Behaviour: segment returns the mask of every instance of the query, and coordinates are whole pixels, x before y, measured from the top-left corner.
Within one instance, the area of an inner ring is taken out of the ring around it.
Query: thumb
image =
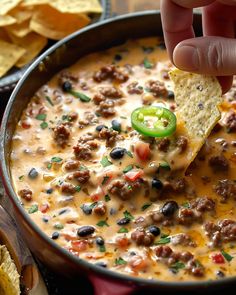
[[[218,76],[228,76],[236,74],[236,40],[234,39],[219,37],[199,37],[197,38],[185,40],[179,43],[175,48],[173,54],[173,59],[175,66],[183,70],[190,71],[197,73]]]

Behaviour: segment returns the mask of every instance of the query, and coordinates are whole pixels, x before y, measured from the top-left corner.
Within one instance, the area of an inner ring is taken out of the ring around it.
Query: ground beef
[[[168,194],[173,193],[180,194],[178,193],[183,193],[185,192],[187,187],[187,183],[185,179],[183,178],[179,178],[181,179],[172,179],[163,183],[163,187],[162,191],[161,196],[162,197],[168,196]]]
[[[70,183],[65,182],[65,184],[64,182],[61,186],[61,192],[67,194],[74,194],[76,191],[76,189],[74,185]]]
[[[147,232],[142,228],[138,228],[133,231],[131,235],[131,239],[139,246],[150,246],[153,242],[155,238],[153,237],[155,236],[148,232]]]
[[[96,109],[97,113],[101,115],[101,116],[106,118],[115,115],[116,111],[114,107],[115,105],[114,101],[110,99],[106,99],[106,100],[100,102],[99,107]]]
[[[74,153],[77,159],[80,160],[88,160],[92,158],[92,150],[90,146],[91,145],[86,144],[83,144],[78,142],[77,145],[73,146]]]
[[[124,69],[122,70],[114,65],[108,65],[101,67],[98,71],[94,73],[93,77],[94,81],[99,82],[101,82],[108,79],[114,80],[120,83],[126,82],[129,78],[128,74],[126,73]]]
[[[76,121],[78,117],[78,113],[76,112],[71,111],[71,112],[68,113],[68,117],[70,122],[72,122]]]
[[[62,123],[60,124],[54,128],[53,129],[53,137],[59,146],[63,147],[64,148],[68,142],[70,137],[70,129],[68,125],[64,123]]]
[[[215,203],[211,198],[205,197],[200,197],[202,198],[198,198],[191,203],[191,208],[193,208],[197,210],[198,211],[202,212],[209,211],[213,211],[215,208]]]
[[[171,243],[174,245],[179,245],[195,247],[196,245],[197,244],[193,241],[192,240],[190,236],[184,233],[181,233],[177,234],[173,236],[171,236]]]
[[[220,220],[216,225],[212,222],[207,222],[204,227],[206,235],[210,238],[210,242],[209,246],[217,247],[221,245],[224,242],[229,242],[236,241],[236,221],[231,220],[227,219],[223,219],[225,220]]]
[[[66,162],[64,168],[66,169],[64,170],[70,171],[78,169],[80,165],[80,162],[75,160],[70,160]]]
[[[107,86],[109,87],[103,87],[100,89],[100,93],[105,97],[107,98],[111,98],[115,99],[122,98],[123,94],[118,88],[111,86]]]
[[[236,132],[236,114],[235,112],[231,112],[233,113],[230,113],[228,117],[227,117],[225,122],[226,126],[228,132]]]
[[[135,82],[130,83],[127,87],[127,90],[129,94],[142,94],[143,92],[143,87],[138,85],[140,84],[139,83],[135,81]]]
[[[106,214],[107,210],[106,204],[102,201],[99,201],[95,207],[93,209],[93,213],[97,215],[102,216]]]
[[[114,146],[115,142],[119,141],[117,140],[122,140],[123,138],[123,136],[118,134],[120,133],[119,132],[112,129],[102,128],[102,129],[99,133],[99,138],[102,139],[106,140],[106,145],[107,147],[111,147]]]
[[[87,126],[90,126],[95,124],[98,123],[98,119],[94,113],[87,111],[89,112],[84,112],[83,119],[80,119],[78,123],[79,123],[79,128],[81,129]]]
[[[176,146],[180,149],[180,153],[182,153],[187,149],[188,143],[188,139],[184,136],[179,136],[176,141]]]
[[[90,172],[87,168],[86,170],[81,170],[73,172],[72,175],[69,176],[71,177],[77,181],[78,181],[78,183],[82,184],[87,183],[90,177]]]
[[[220,156],[214,156],[209,159],[209,163],[208,161],[210,167],[216,172],[224,172],[228,170],[229,168],[229,163],[227,159],[222,155],[218,155]]]
[[[18,195],[22,198],[27,201],[31,201],[32,199],[33,194],[31,190],[29,189],[23,189],[18,191]]]
[[[168,138],[164,138],[160,140],[159,139],[157,146],[160,151],[167,152],[170,145],[170,139]]]
[[[178,223],[183,225],[187,226],[195,222],[200,222],[202,219],[202,214],[198,212],[188,208],[181,208],[179,211],[179,213],[177,219]]]
[[[219,180],[217,184],[214,188],[215,191],[220,197],[221,195],[222,201],[226,201],[228,198],[232,198],[236,199],[236,181],[231,180],[227,179],[223,179],[225,180]]]
[[[151,93],[156,97],[167,97],[168,93],[167,89],[166,88],[164,83],[160,81],[156,80],[149,80],[146,85],[146,86]]]
[[[115,180],[109,185],[108,190],[111,194],[117,195],[120,199],[125,200],[129,199],[140,189],[142,184],[142,180],[140,179],[137,180],[130,183],[124,180]]]
[[[78,83],[79,81],[79,77],[77,75],[73,74],[67,70],[63,70],[63,71],[59,73],[58,82],[59,86],[63,87],[62,86],[63,84],[68,81],[72,83],[72,84],[74,83]]]

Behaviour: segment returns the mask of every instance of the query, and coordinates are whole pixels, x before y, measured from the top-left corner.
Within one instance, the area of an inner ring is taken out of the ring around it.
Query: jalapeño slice
[[[176,128],[176,117],[174,113],[167,109],[162,107],[154,106],[148,107],[141,107],[134,110],[131,115],[131,119],[132,127],[140,133],[147,136],[154,137],[166,137],[171,135],[175,132]]]

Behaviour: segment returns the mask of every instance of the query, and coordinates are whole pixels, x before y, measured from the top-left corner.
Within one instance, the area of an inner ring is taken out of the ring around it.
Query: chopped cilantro
[[[59,157],[52,157],[51,160],[51,162],[54,162],[58,163],[62,161],[63,159]]]
[[[116,258],[115,261],[115,265],[123,265],[127,264],[127,260],[126,262],[123,258],[119,257],[120,258]]]
[[[95,203],[91,203],[89,206],[89,208],[93,209],[97,204],[97,202],[93,202]]]
[[[162,237],[162,238],[153,244],[157,245],[161,245],[170,243],[171,239],[171,238],[167,236],[168,237]]]
[[[106,156],[104,156],[100,162],[103,167],[106,167],[112,165],[112,162],[108,160],[108,157]]]
[[[133,158],[133,156],[132,152],[131,152],[127,150],[126,149],[126,153],[129,157]]]
[[[70,122],[71,121],[71,117],[68,115],[63,115],[62,118],[63,121],[69,121]]]
[[[105,185],[109,179],[111,177],[107,176],[104,176],[102,183],[102,185]]]
[[[108,222],[107,224],[106,220],[103,220],[99,221],[96,225],[100,227],[104,227],[105,226],[109,227]]]
[[[76,191],[79,192],[80,192],[81,188],[81,186],[77,185],[75,188]]]
[[[185,268],[185,264],[179,261],[177,261],[177,262],[171,265],[170,268],[172,270],[176,273],[180,270]]]
[[[150,46],[142,46],[142,51],[143,49],[144,53],[149,54],[153,52],[154,50],[154,48]]]
[[[64,228],[64,226],[60,223],[56,223],[54,226],[54,228],[59,230]]]
[[[133,169],[133,165],[129,165],[127,166],[123,169],[123,173],[126,173]]]
[[[152,205],[152,203],[147,203],[143,205],[141,209],[143,211],[144,211]]]
[[[128,233],[128,229],[123,227],[119,229],[118,232],[119,233]]]
[[[41,129],[46,129],[48,127],[48,123],[44,121],[40,124]]]
[[[22,175],[17,178],[21,181],[24,179],[24,175]]]
[[[171,170],[170,165],[166,162],[162,162],[164,163],[160,163],[159,166],[159,167],[164,169],[167,170]]]
[[[45,121],[47,116],[46,114],[38,114],[36,117],[36,119],[41,121]]]
[[[51,106],[55,106],[54,105],[50,97],[48,96],[46,96],[46,99]]]
[[[234,257],[229,254],[222,249],[221,252],[221,253],[228,262],[230,262]]]
[[[124,116],[120,116],[121,119],[126,119],[128,118]]]
[[[130,219],[128,220],[133,220],[134,218],[134,217],[130,212],[126,210],[126,211],[123,212],[125,218]]]
[[[111,199],[109,195],[107,193],[104,198],[105,198],[105,202],[109,202]]]
[[[48,163],[47,166],[48,169],[51,169],[52,165],[52,163]]]
[[[28,213],[30,214],[34,213],[38,211],[38,205],[36,204],[34,204],[29,208]]]
[[[106,252],[106,248],[105,245],[100,245],[99,247],[99,251],[102,252]]]
[[[87,167],[81,164],[79,168],[80,171],[88,170]]]
[[[153,68],[153,64],[149,61],[147,57],[146,56],[143,62],[144,66],[146,69],[150,69]]]
[[[190,206],[189,202],[184,202],[182,205],[182,207],[186,208],[190,208]]]
[[[72,90],[70,90],[69,93],[75,97],[78,98],[83,102],[88,102],[92,99],[91,98],[84,94],[83,93]]]

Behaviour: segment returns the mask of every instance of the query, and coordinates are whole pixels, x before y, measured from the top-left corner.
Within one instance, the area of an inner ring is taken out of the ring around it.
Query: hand
[[[235,38],[236,4],[236,0],[161,0],[161,12],[164,36],[168,52],[173,63],[180,69],[197,73],[219,76],[218,78],[224,92],[228,91],[232,84],[232,77],[236,72],[236,42]],[[203,7],[203,31],[204,37],[195,37],[192,25],[193,15],[193,8]]]

